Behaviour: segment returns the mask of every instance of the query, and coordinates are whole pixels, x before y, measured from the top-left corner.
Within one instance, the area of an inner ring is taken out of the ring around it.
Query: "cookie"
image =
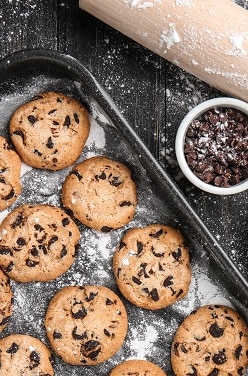
[[[104,156],[96,156],[82,162],[75,167],[66,179],[63,185],[62,192],[62,201],[65,208],[69,209],[76,218],[85,225],[96,230],[107,232],[121,227],[129,223],[133,218],[137,204],[137,194],[136,185],[132,178],[131,172],[128,167],[121,163],[110,159]]]
[[[187,294],[191,279],[191,272],[188,249],[185,244],[183,236],[179,230],[169,226],[158,224],[154,224],[141,228],[134,228],[127,231],[121,240],[113,256],[113,268],[116,282],[122,294],[132,303],[140,307],[153,310],[156,309],[164,308],[183,298]]]
[[[248,364],[248,329],[246,324],[242,317],[234,310],[228,307],[220,305],[207,305],[201,307],[187,317],[185,319],[177,330],[172,344],[171,359],[173,369],[176,376],[194,375],[223,376],[239,375],[240,376],[244,374]]]
[[[79,229],[70,217],[62,209],[49,205],[22,205],[9,213],[0,226],[0,265],[9,277],[21,282],[40,281],[48,281],[61,275],[69,269],[73,262],[75,257],[75,248],[79,242],[80,234]]]
[[[75,162],[81,154],[90,131],[90,123],[88,111],[84,105],[75,99],[61,93],[51,92],[47,92],[39,95],[31,101],[20,106],[12,115],[9,126],[11,139],[18,153],[26,164],[36,168],[54,170],[59,170],[69,166]]]
[[[61,289],[51,300],[48,307],[45,319],[45,326],[50,343],[56,354],[66,362],[73,365],[85,365],[92,366],[103,362],[110,358],[119,350],[123,343],[127,332],[128,323],[126,310],[119,297],[111,290],[103,286],[69,286]]]
[[[0,303],[0,332],[2,332],[6,326],[12,313],[13,305],[13,295],[12,290],[10,284],[10,280],[8,276],[0,269],[0,298],[1,296]]]
[[[21,159],[11,146],[6,139],[0,136],[0,211],[5,209],[9,207],[17,198],[21,192],[22,187],[21,186],[20,178],[21,166]]]
[[[12,334],[0,340],[0,375],[7,376],[20,376],[18,375],[27,376],[54,376],[53,364],[50,351],[48,349],[40,340],[31,336],[22,334]]]
[[[132,359],[133,360],[129,360],[125,361],[118,365],[111,371],[110,376],[131,376],[129,375],[138,376],[166,376],[166,373],[158,366],[151,362],[146,360]]]

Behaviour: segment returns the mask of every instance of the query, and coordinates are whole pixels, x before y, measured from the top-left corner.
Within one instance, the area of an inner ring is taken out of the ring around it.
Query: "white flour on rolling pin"
[[[147,48],[226,94],[248,101],[248,11],[231,0],[208,0],[204,1],[194,0],[109,0],[79,0],[79,7],[90,13]]]

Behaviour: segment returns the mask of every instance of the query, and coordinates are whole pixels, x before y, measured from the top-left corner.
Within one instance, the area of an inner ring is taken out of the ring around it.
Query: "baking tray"
[[[133,221],[122,228],[103,235],[80,224],[81,237],[79,253],[72,267],[62,276],[50,282],[40,283],[19,283],[11,281],[14,297],[14,311],[8,325],[0,337],[13,333],[25,333],[37,337],[49,346],[43,323],[47,306],[52,296],[63,286],[72,285],[98,284],[107,286],[120,295],[114,280],[112,268],[112,255],[122,235],[128,228],[156,223],[162,223],[179,228],[189,244],[192,269],[192,280],[189,293],[183,300],[165,309],[154,311],[147,310],[136,307],[121,297],[126,307],[129,320],[129,330],[123,347],[109,360],[99,366],[72,366],[65,363],[55,356],[55,376],[80,376],[107,375],[115,365],[126,359],[133,358],[145,358],[161,366],[169,376],[173,374],[170,363],[170,346],[177,327],[188,314],[201,305],[212,303],[229,305],[238,310],[248,322],[248,284],[241,274],[193,210],[181,192],[166,172],[153,157],[118,110],[112,100],[83,65],[72,57],[50,50],[29,50],[15,53],[0,62],[0,96],[1,134],[9,139],[8,128],[9,118],[16,108],[41,92],[49,90],[60,91],[78,98],[88,106],[91,116],[91,132],[84,150],[77,163],[94,155],[106,155],[111,158],[120,160],[131,168],[138,187],[138,209]],[[23,192],[11,209],[25,203],[45,203],[61,206],[61,190],[62,184],[72,167],[57,172],[33,169],[23,165],[22,174]],[[1,219],[9,212],[4,210],[1,214]]]

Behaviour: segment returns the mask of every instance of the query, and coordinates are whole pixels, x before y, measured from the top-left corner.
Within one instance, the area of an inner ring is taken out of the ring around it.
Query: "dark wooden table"
[[[2,0],[0,8],[0,58],[4,58],[13,52],[25,49],[39,48],[57,50],[75,57],[88,68],[102,86],[109,94],[120,109],[122,113],[150,150],[155,157],[169,173],[184,193],[195,210],[247,279],[248,277],[248,212],[248,192],[227,196],[220,197],[202,192],[192,186],[182,175],[177,165],[175,156],[174,145],[175,136],[178,124],[190,108],[202,101],[223,94],[211,87],[147,50],[78,8],[78,0],[24,0]],[[246,0],[238,2],[244,7],[248,7]]]

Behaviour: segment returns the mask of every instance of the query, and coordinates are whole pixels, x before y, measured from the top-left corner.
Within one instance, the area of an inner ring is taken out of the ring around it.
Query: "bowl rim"
[[[186,132],[188,127],[192,121],[208,110],[214,107],[232,107],[243,112],[248,115],[248,103],[238,99],[229,97],[219,97],[217,98],[209,99],[197,105],[188,112],[181,122],[178,128],[175,141],[175,150],[178,163],[183,173],[187,179],[197,187],[209,193],[224,195],[235,194],[244,191],[248,188],[248,179],[230,187],[218,187],[204,182],[195,175],[188,165],[185,157],[184,150],[184,144]]]

